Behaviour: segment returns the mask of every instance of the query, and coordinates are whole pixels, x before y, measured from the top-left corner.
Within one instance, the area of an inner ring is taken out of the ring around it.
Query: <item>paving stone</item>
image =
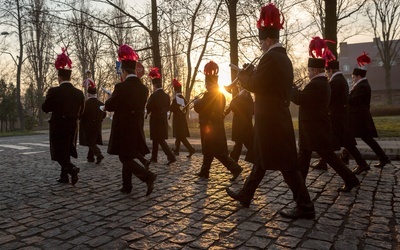
[[[0,182],[0,249],[129,249],[228,249],[317,249],[366,249],[399,249],[400,213],[400,192],[396,187],[400,172],[400,161],[393,161],[395,166],[381,170],[374,169],[358,176],[362,182],[360,187],[345,195],[335,190],[344,183],[331,168],[325,172],[311,170],[307,179],[307,186],[315,205],[317,216],[316,220],[292,220],[280,217],[279,211],[295,206],[292,195],[279,171],[268,171],[256,192],[250,208],[245,208],[225,194],[225,188],[231,186],[236,190],[240,189],[251,170],[252,165],[239,160],[244,169],[239,179],[233,183],[229,181],[230,173],[218,162],[214,160],[209,181],[199,179],[194,175],[202,165],[202,154],[196,154],[188,161],[183,153],[172,166],[153,164],[149,167],[158,174],[155,190],[149,197],[144,197],[146,187],[137,177],[132,177],[133,191],[128,195],[121,195],[118,190],[121,185],[121,164],[116,156],[107,156],[100,166],[88,164],[84,158],[72,159],[81,169],[79,182],[75,186],[58,184],[54,180],[59,176],[59,166],[50,160],[48,152],[27,157],[18,153],[6,154],[0,150],[1,163],[0,172],[9,182]],[[88,152],[86,147],[77,147],[80,157]],[[33,135],[34,141],[48,141],[47,133],[42,138]],[[161,152],[158,159],[160,163],[168,161]],[[17,175],[14,167],[17,160],[20,167]],[[30,137],[22,137],[15,140],[25,140]],[[34,169],[40,169],[40,175],[35,173]],[[100,146],[105,153],[107,146]],[[0,137],[0,145],[5,140]]]

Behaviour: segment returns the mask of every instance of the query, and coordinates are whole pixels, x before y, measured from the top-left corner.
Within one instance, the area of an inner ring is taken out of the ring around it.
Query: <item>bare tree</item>
[[[367,0],[311,0],[302,4],[302,7],[310,14],[322,35],[326,39],[334,41],[336,43],[329,43],[327,44],[330,50],[337,56],[337,51],[338,43],[337,34],[341,31],[344,35],[344,39],[348,38],[360,32],[361,27],[360,25],[358,29],[354,28],[354,22],[345,22],[346,19],[356,16],[367,2]]]
[[[45,90],[47,84],[47,75],[49,71],[51,51],[53,50],[52,37],[52,29],[51,20],[49,17],[47,8],[44,0],[30,0],[26,17],[28,22],[27,23],[28,28],[27,37],[28,42],[26,46],[26,50],[29,64],[33,74],[28,74],[29,76],[33,76],[32,82],[34,82],[30,88],[34,97],[32,105],[32,108],[37,110],[39,126],[43,126],[43,113],[40,108],[42,103]]]
[[[24,58],[24,34],[26,30],[26,26],[24,24],[24,7],[26,3],[22,0],[6,0],[0,8],[0,16],[4,19],[3,24],[10,28],[17,34],[18,42],[18,56],[16,56],[16,60],[12,55],[13,60],[17,67],[16,80],[16,98],[18,109],[18,116],[20,129],[22,130],[25,128],[24,123],[24,114],[23,107],[21,99],[21,72],[23,63],[26,58]]]
[[[393,104],[391,78],[391,68],[395,61],[396,56],[399,54],[400,48],[400,0],[373,0],[373,2],[366,11],[371,23],[375,37],[380,39],[375,39],[376,43],[385,73],[385,82],[387,93],[388,105]]]

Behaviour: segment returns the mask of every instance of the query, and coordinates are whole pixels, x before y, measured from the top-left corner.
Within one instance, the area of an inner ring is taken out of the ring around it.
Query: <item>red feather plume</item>
[[[55,66],[57,70],[61,69],[65,69],[66,66],[69,69],[73,68],[72,67],[72,62],[69,57],[68,57],[66,53],[66,49],[64,48],[62,48],[62,53],[58,55],[56,60],[55,62]]]
[[[257,28],[259,29],[266,28],[270,28],[272,27],[279,30],[279,29],[283,29],[284,20],[284,16],[283,15],[280,11],[273,3],[270,3],[265,6],[261,8],[260,16],[258,21],[257,22]],[[281,15],[282,17],[282,22],[280,19]]]
[[[318,36],[314,37],[313,37],[309,45],[309,55],[314,58],[321,58],[326,60],[327,61],[336,59],[332,52],[329,49],[326,44],[326,42],[335,43],[334,41],[323,39]]]
[[[149,74],[147,75],[152,79],[159,79],[161,78],[161,74],[159,73],[159,69],[156,67],[152,67],[150,70]]]
[[[204,74],[207,75],[214,76],[218,75],[219,70],[219,66],[213,61],[211,59],[211,61],[207,63],[204,67]]]
[[[367,53],[365,52],[363,52],[363,54],[357,58],[358,65],[361,67],[367,64],[371,63],[371,61]]]
[[[138,55],[129,45],[125,44],[124,44],[120,46],[118,50],[118,60],[121,61],[137,61],[139,60],[139,56]]]
[[[172,84],[174,88],[178,87],[182,87],[182,84],[175,78],[174,77]]]

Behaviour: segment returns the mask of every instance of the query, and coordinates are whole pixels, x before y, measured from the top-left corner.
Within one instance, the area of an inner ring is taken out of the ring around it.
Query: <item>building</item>
[[[352,44],[342,43],[340,45],[340,52],[338,56],[338,60],[341,66],[341,70],[348,82],[350,87],[352,83],[351,76],[354,68],[358,67],[357,62],[357,57],[361,55],[365,51],[371,59],[371,63],[365,66],[367,73],[367,77],[372,89],[371,104],[374,105],[382,105],[387,104],[387,90],[385,82],[385,72],[381,58],[375,42],[380,42],[380,38],[375,38],[372,42]],[[391,74],[391,84],[393,105],[400,105],[400,52],[398,52],[396,58],[392,61]],[[396,47],[398,51],[400,44]],[[396,41],[400,42],[400,40]]]

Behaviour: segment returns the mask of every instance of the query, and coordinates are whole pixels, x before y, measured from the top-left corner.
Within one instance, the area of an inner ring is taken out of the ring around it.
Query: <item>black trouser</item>
[[[131,190],[132,188],[132,174],[134,175],[142,181],[145,182],[148,180],[149,176],[153,174],[153,173],[147,170],[135,161],[133,156],[129,156],[119,155],[119,159],[122,164],[122,174],[123,188],[126,190]]]
[[[96,145],[98,144],[93,144],[95,145],[90,145],[88,146],[89,148],[87,155],[87,159],[94,159],[94,156],[98,157],[103,155],[102,154],[100,148]]]
[[[237,162],[238,161],[242,150],[243,144],[246,148],[248,152],[251,145],[251,144],[249,140],[243,141],[245,140],[236,140],[233,148],[230,154],[230,157]]]
[[[158,156],[158,145],[160,145],[163,151],[166,155],[168,160],[176,159],[168,145],[164,139],[153,139],[152,142],[153,142],[152,147],[152,156],[151,158],[156,160]]]
[[[303,178],[300,171],[281,171],[283,177],[293,194],[294,199],[299,209],[308,210],[313,210],[314,206],[312,202]],[[252,171],[246,180],[242,189],[238,194],[246,200],[249,201],[254,198],[254,193],[265,176],[266,170],[261,167],[257,165],[253,165]]]
[[[137,159],[144,165],[149,161],[142,155],[143,154],[138,153],[136,159]]]
[[[211,167],[211,164],[214,158],[214,157],[218,159],[231,173],[235,173],[236,172],[241,168],[240,165],[231,158],[226,154],[224,155],[220,155],[216,156],[217,155],[204,154],[203,157],[203,162],[201,170],[204,173],[208,173]]]
[[[347,183],[353,183],[358,181],[357,177],[353,174],[351,170],[341,161],[333,151],[325,150],[316,151],[321,158],[332,167],[339,176]],[[312,151],[303,149],[299,149],[299,160],[300,170],[305,182],[308,172],[311,159]]]
[[[181,141],[183,145],[187,148],[188,152],[190,152],[194,150],[194,149],[187,139],[186,137],[176,137],[175,144],[175,149],[174,151],[178,153],[179,153],[180,147]]]
[[[366,136],[368,137],[363,136],[365,137],[361,137],[361,138],[374,152],[378,157],[380,161],[384,161],[388,159],[388,157],[380,146],[374,138],[372,137]]]
[[[362,157],[361,153],[356,146],[357,145],[351,144],[347,145],[344,145],[344,148],[342,152],[342,157],[349,157],[349,155],[351,155],[359,166],[364,166],[368,165],[366,161]],[[320,160],[321,163],[325,163],[325,161],[321,159]]]
[[[60,164],[61,168],[61,171],[60,178],[64,179],[68,178],[68,174],[71,174],[73,168],[75,167],[77,167],[68,160],[66,161],[56,161]]]

